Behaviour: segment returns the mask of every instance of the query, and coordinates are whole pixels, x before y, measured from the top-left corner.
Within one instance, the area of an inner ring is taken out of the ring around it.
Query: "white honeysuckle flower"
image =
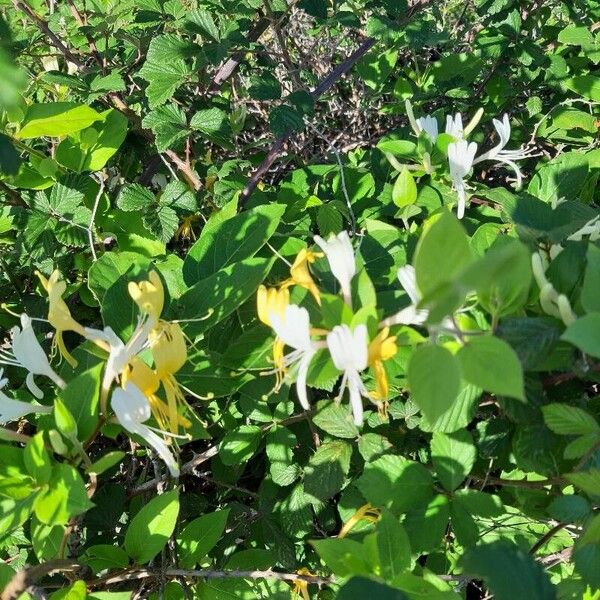
[[[108,325],[104,330],[100,330],[89,328],[85,328],[85,332],[88,339],[102,341],[107,343],[109,347],[109,356],[106,362],[102,385],[102,390],[108,390],[112,382],[116,381],[127,365],[130,361],[147,347],[149,334],[154,324],[151,319],[140,319],[136,328],[127,342],[125,344]]]
[[[356,264],[354,252],[348,233],[343,231],[336,236],[332,233],[327,241],[318,235],[314,237],[315,241],[327,257],[330,267],[332,273],[339,283],[346,304],[351,305],[351,281],[356,273]]]
[[[578,317],[572,309],[570,302],[566,295],[558,293],[551,282],[547,278],[545,274],[546,267],[542,255],[538,252],[532,253],[532,269],[534,277],[540,291],[539,299],[542,310],[547,314],[561,320],[567,326],[574,322]]]
[[[474,159],[477,151],[477,144],[474,142],[468,142],[464,139],[448,144],[448,156],[450,175],[458,197],[457,216],[459,219],[463,219],[466,205],[466,191],[464,179],[471,169],[474,163]]]
[[[313,342],[310,337],[310,322],[308,310],[294,305],[288,305],[285,309],[283,317],[274,312],[270,313],[271,326],[279,339],[287,346],[293,348],[293,352],[281,357],[281,364],[277,365],[278,370],[284,372],[293,365],[297,363],[296,387],[298,398],[302,407],[306,410],[310,409],[306,388],[307,373],[312,359],[319,348],[325,347],[325,343]]]
[[[439,134],[438,125],[437,119],[427,114],[426,116],[416,119],[416,123],[418,131],[417,134],[421,133],[423,130],[434,144]]]
[[[458,141],[463,139],[465,134],[463,124],[462,117],[461,113],[456,113],[454,116],[450,115],[446,115],[446,120],[445,133],[450,135]]]
[[[8,397],[5,393],[1,391],[7,384],[8,380],[3,377],[3,369],[0,369],[0,424],[16,421],[29,414],[34,413],[52,413],[52,407],[37,404],[33,404]]]
[[[391,326],[400,324],[411,325],[421,325],[425,323],[429,314],[426,309],[418,309],[417,307],[421,299],[421,295],[417,287],[415,268],[411,265],[406,265],[398,269],[398,278],[403,288],[411,300],[411,304],[401,310],[393,316],[382,321],[382,326]]]
[[[50,365],[48,358],[36,337],[31,324],[33,320],[23,312],[21,316],[21,329],[17,325],[11,329],[11,351],[0,350],[0,364],[2,364],[24,368],[28,371],[26,378],[26,384],[31,393],[38,399],[43,398],[43,393],[34,380],[34,375],[42,375],[48,377],[60,388],[64,388],[66,384]]]
[[[142,438],[148,445],[152,447],[167,466],[172,477],[179,477],[179,467],[175,458],[164,439],[157,435],[156,431],[174,437],[167,432],[163,432],[144,424],[151,416],[151,408],[147,398],[137,386],[130,382],[123,388],[116,388],[113,392],[111,398],[111,406],[119,423],[129,432]]]
[[[507,114],[505,113],[501,121],[497,119],[493,119],[493,124],[499,137],[499,142],[495,147],[476,158],[473,162],[473,164],[488,160],[499,162],[507,165],[514,170],[517,181],[517,187],[521,187],[523,176],[521,171],[515,161],[524,159],[533,156],[533,150],[529,150],[522,148],[514,150],[505,150],[505,147],[510,140],[511,132],[511,125]]]
[[[600,239],[600,215],[597,215],[575,232],[567,237],[567,240],[572,241],[582,241],[584,236],[589,236],[589,241],[594,242]]]
[[[352,330],[346,325],[336,325],[327,336],[327,344],[332,359],[337,369],[343,372],[342,380],[338,397],[339,401],[347,387],[349,391],[351,406],[355,424],[360,427],[363,422],[363,412],[362,397],[369,399],[379,407],[379,403],[373,400],[362,381],[360,373],[368,367],[368,333],[365,324],[360,324]]]

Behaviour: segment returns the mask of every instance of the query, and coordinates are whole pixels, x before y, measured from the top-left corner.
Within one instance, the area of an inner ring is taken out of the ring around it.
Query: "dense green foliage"
[[[0,325],[4,332],[0,360],[0,582],[3,598],[122,600],[132,598],[327,598],[538,600],[600,598],[600,153],[598,133],[600,121],[600,3],[596,0],[329,0],[0,0]]]

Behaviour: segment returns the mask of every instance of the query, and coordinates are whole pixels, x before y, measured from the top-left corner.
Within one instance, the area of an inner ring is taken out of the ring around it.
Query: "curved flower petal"
[[[314,237],[315,241],[324,252],[328,260],[330,267],[332,273],[339,283],[346,303],[351,306],[351,281],[356,273],[356,264],[354,252],[348,233],[343,231],[336,236],[332,234],[327,241],[319,236]]]
[[[129,382],[124,389],[118,388],[112,393],[111,405],[120,424],[128,431],[141,437],[150,446],[154,449],[167,466],[171,474],[175,478],[179,476],[179,468],[174,457],[165,441],[147,426],[142,423],[150,418],[151,410],[147,399],[141,391],[133,383]]]

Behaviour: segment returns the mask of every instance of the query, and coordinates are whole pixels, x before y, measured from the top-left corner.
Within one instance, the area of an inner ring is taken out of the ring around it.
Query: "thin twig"
[[[529,554],[533,555],[540,549],[553,537],[567,525],[566,523],[559,522],[545,533],[531,548],[529,551]]]
[[[170,577],[180,577],[210,579],[240,578],[247,579],[269,579],[294,582],[299,580],[310,584],[323,585],[328,585],[336,581],[331,577],[326,577],[268,570],[255,570],[251,571],[237,570],[213,570],[209,569],[193,570],[171,568],[164,570],[164,575]],[[133,580],[159,577],[159,572],[145,568],[132,568],[115,575],[110,575],[86,582],[86,585],[93,588]]]

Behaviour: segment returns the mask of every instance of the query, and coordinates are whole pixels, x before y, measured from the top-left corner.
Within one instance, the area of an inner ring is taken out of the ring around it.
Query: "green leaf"
[[[520,548],[499,542],[488,544],[483,544],[467,550],[460,561],[461,568],[464,574],[485,580],[491,592],[497,600],[551,600],[556,598],[556,591],[552,585],[542,565],[538,564],[530,554]]]
[[[184,182],[180,181],[172,181],[166,185],[159,197],[159,204],[166,205],[179,209],[194,212],[197,208],[197,202],[194,194]]]
[[[586,266],[584,280],[581,292],[581,303],[586,312],[590,313],[595,312],[600,312],[600,294],[597,293],[600,288],[600,248],[593,244],[588,244]]]
[[[410,569],[411,565],[411,550],[409,538],[404,528],[400,523],[397,517],[393,516],[389,511],[384,510],[381,517],[376,526],[377,546],[379,558],[379,566],[381,570],[381,576],[387,581],[392,580],[400,574]]]
[[[292,484],[301,474],[301,469],[294,459],[294,449],[298,443],[296,435],[290,430],[285,427],[278,426],[266,435],[266,453],[270,463],[269,470],[274,483],[280,486],[287,486]]]
[[[448,491],[455,490],[471,471],[477,457],[477,451],[470,433],[463,429],[450,434],[446,434],[436,431],[433,435],[431,443],[431,455],[437,477]]]
[[[47,483],[50,479],[52,471],[52,462],[48,453],[45,447],[44,437],[42,432],[38,432],[35,436],[32,437],[25,447],[23,459],[28,472],[36,481],[40,485]]]
[[[129,563],[129,558],[126,552],[118,546],[111,544],[98,544],[87,548],[84,560],[85,564],[89,565],[96,574],[105,569],[123,569],[127,567]]]
[[[369,598],[377,598],[377,600],[409,600],[409,596],[394,587],[390,587],[374,579],[358,576],[354,576],[341,587],[336,597],[336,600],[361,600]]]
[[[560,403],[552,403],[542,407],[545,422],[549,429],[560,435],[583,435],[593,433],[600,433],[600,426],[596,420],[586,411],[580,408]]]
[[[257,450],[261,437],[261,431],[258,426],[250,425],[243,425],[235,429],[226,433],[221,442],[219,448],[219,456],[224,464],[230,466],[243,464],[249,460]]]
[[[124,547],[129,556],[138,564],[145,564],[161,552],[174,530],[179,512],[179,499],[177,490],[173,490],[162,494],[152,499],[139,510],[130,523],[125,534]]]
[[[72,439],[77,438],[77,424],[71,412],[60,398],[57,398],[54,403],[54,419],[58,430],[66,437]]]
[[[497,337],[489,336],[472,337],[467,344],[460,349],[458,357],[464,378],[469,382],[491,393],[510,397],[525,401],[525,397],[522,367],[514,350],[505,342]]]
[[[53,467],[51,477],[48,483],[48,489],[37,496],[34,505],[35,514],[42,523],[52,526],[59,525],[66,525],[71,518],[83,513],[93,506],[88,497],[83,480],[75,468],[66,464],[58,464]]]
[[[412,551],[416,554],[434,551],[439,545],[447,529],[450,516],[450,503],[447,497],[440,494],[432,499],[429,503],[413,509],[407,513],[405,521],[405,528],[409,538]]]
[[[424,297],[428,295],[441,285],[452,280],[464,268],[472,261],[473,257],[468,238],[462,226],[456,217],[448,212],[444,212],[427,228],[419,240],[415,253],[414,263],[418,288]]]
[[[271,110],[269,117],[269,122],[271,129],[276,136],[281,137],[291,132],[301,131],[304,127],[304,122],[302,116],[297,110],[287,105],[279,105]]]
[[[580,317],[568,327],[560,338],[573,344],[583,352],[596,358],[600,358],[600,312],[594,312]]]
[[[359,436],[359,431],[354,422],[352,415],[347,409],[336,402],[328,402],[324,401],[317,404],[317,411],[312,420],[315,425],[336,438],[355,439]]]
[[[103,119],[102,115],[87,105],[68,102],[50,102],[41,104],[32,104],[28,106],[21,128],[16,137],[20,139],[25,139],[45,136],[56,137],[67,135],[87,128],[95,122]]]
[[[59,397],[74,419],[76,432],[82,442],[88,439],[94,431],[97,425],[99,417],[99,403],[101,382],[104,365],[101,363],[85,371],[70,381],[64,389],[60,391]]]
[[[563,477],[574,485],[590,495],[599,496],[600,494],[600,469],[596,468],[589,469],[591,470],[567,474]]]
[[[156,141],[156,146],[159,151],[163,152],[173,146],[179,141],[190,135],[185,114],[179,106],[174,104],[170,104],[165,106],[160,106],[146,115],[142,122],[143,127],[151,129],[155,135]]]
[[[220,42],[220,36],[219,31],[212,16],[211,12],[202,8],[192,10],[186,13],[186,20],[193,24],[204,34],[211,38],[216,42]]]
[[[387,507],[395,514],[404,512],[429,500],[432,496],[433,480],[429,471],[421,464],[398,456],[387,454],[365,465],[363,474],[356,481],[356,485],[367,501],[377,507]]]
[[[584,497],[577,495],[566,495],[555,498],[548,507],[548,513],[555,519],[560,522],[569,523],[582,522],[591,514],[591,508],[590,504]]]
[[[198,131],[214,141],[219,142],[228,139],[231,134],[231,129],[227,115],[224,111],[214,107],[209,109],[201,110],[195,113],[190,122],[190,128]]]
[[[175,210],[169,206],[159,204],[155,209],[144,214],[143,219],[144,226],[161,241],[166,243],[171,240],[178,228],[179,222],[179,218]]]
[[[259,75],[253,75],[250,79],[250,86],[248,90],[250,97],[259,100],[276,100],[280,98],[282,91],[280,82],[275,76],[269,73],[262,73]]]
[[[233,312],[255,292],[260,284],[264,281],[273,263],[273,259],[251,258],[233,264],[196,283],[177,302],[180,318],[197,319],[204,316],[204,320],[186,324],[185,328],[188,335],[193,336],[205,331]]]
[[[346,577],[351,575],[360,574],[370,575],[371,568],[366,559],[363,545],[351,539],[345,538],[340,539],[334,538],[329,539],[313,540],[310,542],[317,553],[334,574],[340,577]]]
[[[527,191],[547,203],[555,202],[560,199],[576,200],[588,174],[588,159],[583,155],[576,152],[567,152],[559,155],[547,163],[542,164],[530,181]],[[542,223],[537,222],[538,226]]]
[[[52,594],[51,595],[49,600],[85,600],[88,598],[86,585],[84,581],[80,580],[73,583],[73,584]]]
[[[579,75],[569,79],[564,82],[564,86],[568,89],[573,91],[587,99],[593,102],[600,101],[600,77],[592,75]]]
[[[148,208],[156,202],[154,195],[150,190],[136,183],[132,183],[122,188],[116,201],[117,206],[124,211],[143,211]]]
[[[352,452],[352,446],[340,440],[323,443],[311,457],[305,470],[304,485],[305,492],[321,500],[325,500],[332,497],[342,489],[346,477],[349,471]]]
[[[407,372],[408,381],[412,399],[429,421],[435,420],[447,411],[455,401],[460,390],[460,371],[458,359],[442,346],[422,345],[414,351],[409,362]]]
[[[178,557],[181,568],[188,569],[194,568],[213,548],[220,539],[225,530],[229,513],[229,509],[203,515],[189,522],[184,528],[178,538]]]
[[[392,200],[400,208],[414,204],[417,198],[417,188],[413,176],[407,168],[404,168],[396,179],[392,191]]]
[[[201,279],[205,279],[216,272],[237,262],[254,256],[264,245],[273,234],[278,226],[285,210],[285,205],[273,204],[258,207],[245,211],[238,215],[222,222],[207,231],[203,231],[199,239],[188,252],[184,261],[183,270],[184,279],[188,285],[192,285]]]
[[[151,110],[163,104],[174,95],[176,91],[190,76],[191,70],[182,57],[188,45],[177,37],[168,35],[153,37],[149,47],[146,61],[140,70],[139,75],[150,83],[146,89],[146,94]]]

